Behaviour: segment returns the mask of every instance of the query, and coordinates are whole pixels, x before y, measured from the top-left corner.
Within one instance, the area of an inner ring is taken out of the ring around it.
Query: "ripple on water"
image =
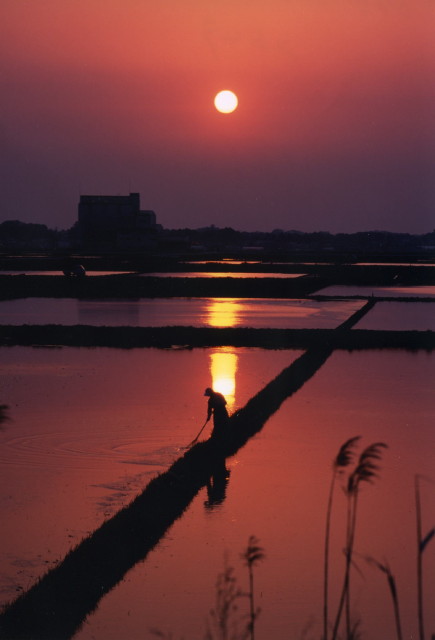
[[[47,431],[16,436],[12,435],[5,437],[0,452],[0,464],[7,467],[38,468],[42,467],[49,469],[67,468],[92,469],[100,467],[102,461],[110,461],[127,464],[157,467],[163,467],[172,461],[179,452],[179,448],[172,446],[162,447],[155,449],[150,448],[149,443],[141,439],[118,434],[112,439],[105,437],[100,433],[79,432],[74,434],[55,433]]]

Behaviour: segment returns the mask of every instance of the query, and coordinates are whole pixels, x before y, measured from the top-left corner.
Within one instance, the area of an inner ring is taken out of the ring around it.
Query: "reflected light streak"
[[[211,299],[206,309],[208,320],[208,324],[213,327],[231,327],[238,324],[237,311],[237,304],[232,298],[223,298],[221,299]]]
[[[210,370],[212,381],[212,389],[223,394],[227,401],[227,406],[229,410],[233,410],[235,403],[236,379],[237,366],[238,356],[234,353],[223,349],[210,354]]]

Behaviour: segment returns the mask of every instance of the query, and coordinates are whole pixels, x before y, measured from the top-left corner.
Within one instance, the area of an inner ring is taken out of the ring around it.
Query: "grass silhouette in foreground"
[[[346,630],[348,639],[354,637],[354,631],[351,630],[350,619],[350,575],[356,530],[357,512],[360,484],[363,482],[372,482],[379,467],[375,462],[381,458],[382,449],[387,447],[386,443],[378,442],[366,447],[360,455],[356,466],[348,478],[346,491],[347,501],[347,516],[346,545],[345,554],[346,558],[344,580],[337,613],[332,634],[332,640],[336,640],[344,605],[346,604]]]
[[[401,627],[399,605],[398,596],[395,578],[390,569],[388,563],[382,563],[371,557],[366,557],[367,562],[371,563],[375,566],[386,575],[393,603],[395,621],[396,627],[396,631],[398,640],[402,640],[403,636]]]
[[[338,610],[332,635],[334,639],[356,640],[362,638],[360,618],[350,624],[350,573],[353,557],[357,555],[383,573],[386,577],[393,608],[397,640],[403,640],[396,580],[387,561],[381,562],[370,556],[356,553],[354,549],[357,509],[361,482],[373,482],[379,469],[378,463],[387,444],[380,442],[376,442],[365,448],[355,462],[355,449],[361,437],[357,436],[346,441],[340,448],[332,464],[332,477],[328,500],[325,540],[325,553],[323,631],[322,640],[328,640],[328,607],[324,605],[328,600],[329,544],[333,499],[338,477],[350,468],[346,481],[345,494],[348,502],[347,507],[345,562],[345,572]],[[264,551],[255,537],[250,536],[247,547],[241,556],[248,568],[249,578],[249,593],[244,593],[239,587],[232,567],[226,567],[218,576],[216,583],[216,603],[210,614],[208,627],[203,640],[254,640],[255,626],[260,610],[255,608],[254,597],[254,566],[264,558]],[[422,570],[422,556],[428,544],[435,536],[435,526],[422,538],[420,494],[419,482],[422,476],[415,476],[415,499],[418,549],[417,560],[418,583],[417,587],[419,640],[424,640]],[[238,606],[240,598],[249,597],[249,614],[243,615]],[[175,635],[153,630],[154,635],[166,640],[175,640]],[[343,635],[338,635],[339,625],[346,609],[346,621]],[[435,640],[435,633],[430,637]]]
[[[331,640],[336,640],[338,636],[338,631],[344,608],[346,613],[345,640],[355,640],[359,635],[359,621],[351,627],[350,618],[350,573],[354,551],[357,512],[360,484],[364,482],[372,482],[376,478],[379,467],[377,463],[382,458],[382,451],[388,446],[382,442],[375,442],[363,450],[353,470],[348,476],[345,491],[347,499],[347,513],[345,559],[345,571],[338,609],[332,633]],[[324,602],[323,635],[322,640],[328,640],[328,600],[329,538],[331,519],[333,494],[337,477],[344,469],[353,463],[354,449],[360,437],[354,437],[345,442],[340,449],[333,463],[333,474],[328,501],[325,540]],[[435,527],[431,528],[423,537],[422,530],[422,523],[420,489],[421,476],[415,475],[415,505],[417,536],[417,608],[419,640],[425,640],[423,602],[423,554],[428,544],[435,536]],[[396,581],[388,562],[380,562],[374,558],[366,555],[364,559],[370,564],[385,574],[393,606],[397,640],[403,640],[398,595]],[[435,633],[430,637],[435,640]]]
[[[421,510],[420,487],[420,482],[421,476],[417,475],[415,477],[415,498],[416,516],[417,538],[417,599],[418,611],[419,633],[419,639],[424,640],[425,637],[424,630],[423,599],[423,553],[428,543],[435,536],[435,528],[432,528],[423,539],[422,534]]]
[[[417,608],[419,640],[424,640],[425,636],[424,625],[423,602],[423,553],[426,549],[428,544],[435,536],[435,527],[431,528],[426,535],[422,538],[422,524],[420,490],[420,481],[423,476],[416,475],[414,480],[415,502],[417,537]],[[387,562],[382,563],[369,556],[364,559],[376,567],[386,575],[394,609],[394,614],[396,627],[397,639],[402,640],[403,636],[401,626],[399,604],[396,582],[395,578]],[[431,634],[431,639],[435,640],[435,634]]]
[[[264,550],[259,545],[259,543],[255,536],[250,536],[247,548],[242,555],[249,572],[249,582],[250,620],[249,627],[251,640],[254,640],[255,621],[259,613],[260,609],[255,609],[254,602],[254,575],[253,571],[254,565],[265,557]]]
[[[329,545],[332,510],[334,492],[337,478],[340,473],[353,462],[354,456],[354,449],[360,439],[359,435],[348,440],[341,446],[337,455],[333,462],[332,469],[332,476],[328,500],[326,523],[325,536],[324,567],[324,592],[323,615],[323,639],[327,640],[328,636],[328,592],[329,570]]]
[[[260,612],[260,608],[255,608],[254,599],[254,567],[265,557],[264,550],[255,536],[250,535],[246,549],[240,555],[248,569],[249,581],[249,592],[244,592],[238,584],[234,568],[225,564],[224,570],[218,574],[216,581],[216,599],[214,608],[210,611],[204,640],[255,640],[255,624]],[[158,629],[151,629],[150,632],[155,636],[164,640],[175,640],[172,632],[164,632]],[[249,613],[243,613],[239,607],[239,602],[244,598],[249,600]]]
[[[215,586],[216,590],[216,596],[215,607],[210,611],[205,640],[231,640],[246,639],[248,635],[247,623],[242,624],[242,628],[239,627],[241,623],[238,604],[239,600],[243,597],[243,593],[237,583],[233,567],[225,566],[224,571],[218,575]]]

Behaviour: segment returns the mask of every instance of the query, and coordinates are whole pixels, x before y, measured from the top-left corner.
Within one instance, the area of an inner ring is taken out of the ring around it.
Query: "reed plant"
[[[422,519],[421,510],[420,487],[420,482],[421,476],[417,475],[415,477],[415,498],[416,518],[417,540],[417,601],[418,613],[419,639],[424,640],[425,636],[424,629],[423,593],[423,554],[428,544],[435,534],[435,528],[432,528],[423,538],[422,533]]]
[[[234,568],[230,566],[225,562],[224,570],[218,574],[215,585],[215,606],[210,610],[206,625],[206,629],[203,640],[248,640],[250,631],[249,628],[249,622],[246,623],[247,616],[240,613],[238,603],[240,599],[246,597],[246,593],[244,593],[238,585],[236,577],[234,573]],[[165,632],[159,629],[150,629],[150,633],[161,640],[177,640],[171,632]]]
[[[203,640],[246,640],[249,634],[248,624],[243,625],[240,629],[240,620],[238,602],[245,595],[237,584],[237,580],[234,574],[234,568],[226,565],[223,572],[218,575],[216,582],[216,598],[215,607],[210,611],[206,634]]]
[[[254,591],[254,568],[265,556],[263,548],[259,546],[259,542],[255,536],[251,535],[248,540],[248,544],[246,548],[240,555],[248,569],[249,579],[249,592],[243,591],[238,584],[234,569],[225,562],[224,570],[217,576],[215,588],[215,605],[209,613],[204,640],[254,640],[255,632],[255,622],[260,612],[260,608],[255,608]],[[150,629],[150,633],[161,640],[176,640],[171,632],[165,632],[159,629]],[[249,614],[244,613],[239,607],[239,602],[247,596],[249,600]]]
[[[328,640],[328,618],[329,614],[328,609],[329,573],[329,548],[333,498],[337,479],[346,467],[353,463],[354,457],[354,450],[361,436],[356,436],[346,441],[340,448],[337,455],[334,460],[332,466],[332,477],[329,492],[327,509],[325,533],[324,560],[324,586],[323,593],[324,597],[323,602],[323,640]]]
[[[389,588],[392,600],[394,612],[395,622],[396,628],[397,640],[402,640],[403,636],[401,626],[399,603],[396,582],[395,578],[391,571],[389,566],[387,562],[382,563],[371,557],[367,556],[365,559],[371,564],[375,566],[382,572],[386,575]]]
[[[263,548],[259,546],[259,542],[255,536],[251,535],[248,541],[248,545],[246,549],[241,555],[242,558],[248,568],[249,580],[249,591],[248,595],[250,604],[250,617],[249,628],[251,640],[255,640],[255,622],[261,610],[255,608],[254,599],[254,566],[265,557]]]
[[[361,621],[358,619],[351,624],[350,615],[350,572],[354,556],[358,555],[374,566],[386,576],[393,607],[397,640],[403,640],[397,585],[396,580],[387,562],[380,562],[372,557],[357,554],[354,550],[360,487],[363,482],[371,483],[378,477],[379,461],[387,445],[382,442],[376,442],[365,448],[359,456],[355,464],[355,449],[360,439],[359,435],[346,441],[340,448],[332,464],[332,475],[329,492],[326,519],[324,568],[323,640],[328,640],[328,594],[329,548],[333,501],[337,480],[342,473],[348,472],[345,489],[347,505],[345,560],[345,570],[338,608],[332,631],[331,640],[337,640],[340,623],[346,610],[345,640],[362,640]],[[266,556],[256,537],[252,535],[245,550],[240,555],[248,569],[249,581],[249,592],[244,592],[238,585],[233,568],[226,566],[223,572],[219,574],[216,583],[216,599],[215,608],[210,611],[209,622],[204,640],[255,640],[255,624],[261,609],[255,607],[254,568]],[[417,537],[417,585],[419,640],[425,640],[423,608],[423,554],[429,543],[435,536],[435,526],[422,536],[422,515],[420,493],[420,481],[422,477],[417,475],[415,479],[415,498]],[[239,607],[240,599],[249,598],[249,614],[243,613],[243,608]],[[172,635],[153,630],[154,634],[163,640],[174,640]],[[431,634],[431,640],[435,640],[435,634]]]
[[[370,445],[362,451],[355,468],[349,476],[346,489],[347,503],[347,522],[346,524],[345,571],[342,589],[332,634],[332,640],[336,640],[341,619],[344,607],[346,603],[346,631],[348,639],[352,637],[352,631],[350,623],[350,572],[354,547],[356,529],[358,501],[361,482],[372,482],[377,475],[378,468],[377,461],[381,459],[383,449],[388,446],[382,442],[377,442]]]

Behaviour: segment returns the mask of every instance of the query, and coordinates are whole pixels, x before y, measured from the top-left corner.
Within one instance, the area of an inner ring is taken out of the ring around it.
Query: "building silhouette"
[[[131,193],[127,195],[118,195],[114,196],[100,195],[81,195],[78,207],[78,224],[80,241],[83,246],[103,249],[124,248],[138,248],[149,245],[150,237],[158,228],[155,211],[149,210],[140,210],[140,193]]]

